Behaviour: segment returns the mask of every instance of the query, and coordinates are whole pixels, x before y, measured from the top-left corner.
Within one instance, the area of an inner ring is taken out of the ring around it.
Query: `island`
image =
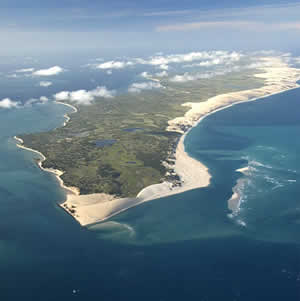
[[[90,105],[74,105],[69,102],[63,104],[73,107],[74,112],[67,117],[63,126],[48,132],[17,135],[18,146],[37,152],[39,156],[38,165],[45,170],[54,173],[67,192],[66,198],[59,205],[70,214],[83,226],[103,221],[121,212],[144,202],[197,188],[209,186],[211,176],[207,167],[187,154],[184,147],[184,140],[188,131],[209,114],[240,102],[254,100],[299,87],[297,82],[300,78],[300,70],[289,66],[281,57],[267,56],[260,58],[261,66],[254,69],[244,69],[209,78],[181,83],[169,81],[168,78],[150,78],[161,83],[162,89],[117,95],[113,98],[99,98]],[[238,210],[239,202],[230,200],[231,211]]]

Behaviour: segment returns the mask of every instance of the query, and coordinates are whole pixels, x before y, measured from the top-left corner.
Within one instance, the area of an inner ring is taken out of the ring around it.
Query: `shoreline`
[[[77,113],[78,111],[78,109],[74,106],[70,104],[58,101],[55,101],[55,103],[64,105],[69,107],[73,109],[73,112],[69,113],[70,114]],[[66,126],[66,125],[70,120],[70,118],[68,114],[64,114],[64,116],[62,116],[66,119],[63,124],[62,127]]]
[[[64,185],[63,181],[60,177],[64,172],[58,170],[43,168],[42,163],[46,158],[43,154],[19,144],[17,146],[37,153],[42,156],[43,160],[39,162],[39,166],[43,170],[54,173],[59,182],[61,187],[67,191],[66,200],[58,205],[71,215],[83,226],[87,226],[104,221],[118,214],[145,202],[185,192],[186,191],[210,186],[211,176],[207,167],[199,161],[188,155],[185,149],[184,142],[186,137],[190,130],[196,126],[208,116],[222,110],[237,104],[253,101],[298,88],[300,85],[296,83],[300,78],[300,70],[289,66],[278,58],[268,58],[277,66],[260,68],[264,73],[255,74],[256,77],[264,78],[266,84],[259,88],[221,94],[199,103],[185,103],[181,105],[190,107],[183,117],[179,117],[169,121],[169,125],[166,131],[176,131],[182,134],[176,147],[174,170],[180,178],[180,185],[175,187],[169,182],[165,182],[148,186],[141,190],[135,198],[116,198],[115,196],[101,193],[100,194],[80,195],[79,189],[75,187],[68,187]],[[56,102],[74,108],[74,113],[78,111],[74,106],[60,102]],[[70,119],[69,115],[65,114],[66,119],[64,126]],[[233,191],[232,198],[236,196],[235,191]],[[21,142],[19,138],[15,137],[17,141]],[[231,209],[228,200],[228,208]]]
[[[79,195],[79,189],[76,187],[72,187],[66,186],[61,178],[61,177],[64,173],[65,172],[57,169],[50,168],[46,168],[42,166],[42,163],[47,159],[45,155],[37,150],[24,146],[24,141],[20,138],[16,136],[13,137],[18,143],[15,145],[19,148],[24,149],[39,155],[42,158],[37,161],[37,164],[41,170],[54,174],[59,183],[60,187],[64,189],[67,193],[71,193],[77,195]],[[74,113],[78,112],[78,109],[72,105],[61,102],[55,101],[55,103],[64,105],[69,107],[73,109],[74,111],[70,113]],[[70,118],[67,113],[62,116],[66,119],[62,125],[62,127],[66,126],[67,122],[71,119]]]
[[[20,138],[16,136],[13,137],[18,143],[15,145],[19,148],[24,149],[28,151],[32,152],[39,155],[42,158],[37,161],[37,164],[41,170],[54,174],[58,181],[61,187],[68,192],[74,194],[79,195],[79,191],[78,188],[74,187],[65,186],[63,181],[60,177],[65,173],[63,171],[56,169],[50,168],[46,168],[42,166],[42,164],[46,159],[46,158],[42,153],[38,151],[24,146],[23,144],[23,140]]]

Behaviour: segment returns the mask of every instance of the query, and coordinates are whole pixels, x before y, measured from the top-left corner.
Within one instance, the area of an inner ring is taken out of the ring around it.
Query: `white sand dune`
[[[144,202],[176,194],[189,190],[208,186],[210,182],[211,176],[208,171],[207,167],[200,162],[192,158],[185,152],[184,145],[185,133],[181,138],[178,144],[176,152],[175,170],[182,180],[182,186],[172,187],[171,183],[166,182],[149,186],[145,188],[138,194],[136,198],[116,198],[112,195],[102,194],[80,195],[76,189],[65,187],[68,191],[67,200],[63,203],[60,206],[68,212],[83,226],[103,221],[117,214]],[[250,101],[254,100],[299,87],[296,82],[300,79],[300,69],[292,68],[279,57],[268,57],[263,59],[268,67],[261,68],[262,72],[254,76],[265,79],[265,86],[255,89],[223,94],[213,97],[204,102],[196,103],[186,103],[182,105],[191,108],[183,117],[179,117],[169,121],[168,131],[176,131],[182,133],[183,126],[193,127],[204,118],[210,114],[219,110],[240,102]],[[236,192],[229,202],[229,208],[233,210],[239,207]],[[59,179],[59,174],[55,171]]]

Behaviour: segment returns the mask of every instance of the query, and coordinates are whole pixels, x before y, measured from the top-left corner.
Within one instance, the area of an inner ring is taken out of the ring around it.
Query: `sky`
[[[113,0],[109,1],[95,0],[57,0],[45,1],[29,0],[25,1],[15,0],[0,0],[0,55],[12,54],[17,55],[41,54],[72,53],[87,51],[101,51],[103,55],[116,54],[129,54],[142,52],[148,54],[158,51],[174,52],[211,49],[244,50],[275,49],[285,51],[299,51],[300,21],[300,5],[299,1],[262,0],[258,1],[248,0],[151,0]]]

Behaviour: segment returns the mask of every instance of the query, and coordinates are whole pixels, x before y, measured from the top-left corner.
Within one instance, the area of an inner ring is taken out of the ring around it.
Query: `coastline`
[[[59,101],[55,101],[55,103],[64,105],[69,107],[73,109],[73,112],[70,113],[77,113],[78,111],[78,110],[75,106],[65,103]],[[66,126],[66,125],[70,120],[70,118],[68,114],[64,114],[64,118],[66,119],[62,126],[62,127]]]
[[[77,189],[79,188],[66,186],[61,178],[61,176],[65,173],[62,171],[57,169],[49,168],[44,168],[42,165],[42,164],[46,159],[46,158],[42,153],[38,151],[24,146],[23,144],[23,140],[20,138],[16,136],[13,137],[18,143],[15,145],[19,148],[24,149],[28,151],[32,152],[39,155],[42,158],[40,159],[39,159],[37,163],[40,169],[47,172],[54,174],[58,181],[61,187],[69,193],[76,194],[74,195],[79,195],[79,190]]]
[[[17,146],[37,153],[44,159],[39,162],[40,168],[54,174],[63,188],[67,191],[66,201],[58,205],[61,207],[75,218],[82,226],[86,226],[107,220],[111,217],[145,202],[181,193],[189,190],[206,187],[210,184],[211,176],[206,166],[199,161],[189,156],[185,150],[184,141],[187,135],[192,128],[196,126],[206,117],[216,112],[227,108],[236,104],[260,99],[300,87],[297,82],[300,78],[300,70],[290,67],[278,58],[267,58],[276,67],[268,67],[260,68],[264,73],[254,75],[257,77],[264,78],[267,84],[260,88],[222,94],[208,99],[207,101],[198,103],[186,103],[182,105],[190,108],[183,117],[179,117],[169,121],[169,125],[166,131],[176,131],[182,134],[176,149],[174,170],[180,178],[181,183],[179,186],[173,187],[170,182],[165,182],[149,186],[140,191],[135,198],[117,198],[113,195],[101,194],[80,195],[79,190],[75,187],[69,187],[65,186],[61,178],[63,171],[43,168],[42,163],[46,158],[44,155],[37,151],[25,147],[19,144]],[[57,102],[73,108],[75,112],[79,111],[74,106],[60,102]],[[66,113],[66,120],[64,126],[71,119]],[[233,196],[236,200],[236,192],[233,190]],[[232,210],[229,202],[228,200],[228,207]],[[15,137],[19,143],[21,139]],[[237,201],[234,202],[238,206]]]
[[[79,195],[79,189],[76,187],[72,187],[66,186],[61,178],[61,177],[64,173],[65,172],[57,169],[49,168],[44,168],[42,164],[46,159],[45,155],[42,153],[34,149],[29,148],[24,146],[24,141],[20,138],[16,136],[13,137],[17,142],[16,146],[19,148],[38,154],[41,158],[37,163],[40,169],[47,172],[54,174],[60,185],[67,193],[76,194],[74,195]],[[74,111],[70,113],[74,113],[78,112],[78,109],[72,105],[61,102],[56,101],[56,103],[64,105],[69,107],[73,109]],[[67,122],[71,119],[68,115],[69,114],[64,114],[64,118],[66,119],[63,124],[62,127],[66,126]]]

